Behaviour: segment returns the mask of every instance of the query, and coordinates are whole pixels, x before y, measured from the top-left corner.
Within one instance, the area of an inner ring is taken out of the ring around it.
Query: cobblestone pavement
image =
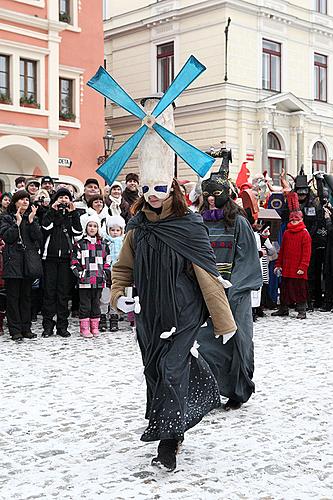
[[[0,338],[1,394],[0,422],[0,498],[5,500],[50,499],[124,499],[261,500],[300,499],[333,499],[332,388],[332,363],[333,313],[311,313],[305,322],[292,318],[263,319],[257,322],[255,335],[256,365],[255,377],[257,392],[240,410],[232,412],[214,411],[188,433],[178,459],[178,469],[171,474],[149,466],[157,444],[143,444],[139,439],[145,425],[144,416],[145,386],[137,380],[141,370],[140,353],[127,323],[122,323],[122,330],[115,334],[107,333],[96,339],[81,339],[78,334],[78,320],[72,320],[70,328],[73,334],[68,340],[56,337],[15,344],[6,335]],[[40,333],[40,323],[36,323],[33,331]]]

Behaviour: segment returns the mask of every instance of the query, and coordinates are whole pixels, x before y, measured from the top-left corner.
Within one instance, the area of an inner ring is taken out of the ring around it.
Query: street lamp
[[[107,129],[106,135],[104,137],[103,135],[104,149],[104,156],[102,155],[97,158],[97,161],[98,165],[99,165],[105,162],[112,152],[115,139],[113,135],[112,134],[111,129]]]

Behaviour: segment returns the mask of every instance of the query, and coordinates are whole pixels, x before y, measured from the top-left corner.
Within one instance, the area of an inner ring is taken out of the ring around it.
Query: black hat
[[[97,179],[93,178],[88,178],[85,182],[84,187],[85,187],[90,184],[94,184],[98,186],[99,188],[99,183]]]
[[[41,182],[41,186],[44,183],[52,183],[53,186],[54,184],[54,180],[49,176],[44,176],[43,178],[42,176]]]
[[[296,176],[294,190],[299,194],[308,194],[310,190],[307,180],[307,176],[305,175],[303,166],[302,166],[299,174]]]
[[[133,180],[138,183],[139,183],[139,178],[138,174],[134,173],[128,173],[126,176],[125,181],[126,183],[132,180]]]
[[[14,193],[11,199],[10,206],[9,204],[8,211],[10,212],[14,212],[16,211],[16,207],[15,206],[16,202],[24,198],[28,198],[30,202],[30,196],[28,192],[24,189],[20,189]]]
[[[54,202],[61,196],[68,196],[71,202],[72,200],[72,196],[70,192],[67,188],[63,187],[60,187],[55,193],[52,198],[52,202]]]
[[[26,178],[24,176],[20,176],[16,178],[15,181],[15,183],[16,187],[19,183],[24,182],[24,183],[26,182]]]

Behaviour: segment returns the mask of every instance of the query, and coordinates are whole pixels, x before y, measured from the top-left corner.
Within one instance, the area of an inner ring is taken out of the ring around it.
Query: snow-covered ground
[[[256,393],[240,410],[231,412],[214,411],[186,435],[175,473],[168,473],[149,466],[157,444],[144,444],[139,439],[145,425],[144,416],[145,387],[138,380],[141,364],[140,354],[126,323],[118,334],[103,333],[99,339],[81,339],[78,335],[78,320],[72,320],[71,329],[73,336],[67,340],[57,337],[15,344],[6,335],[0,338],[1,399],[0,410],[0,500],[54,499],[124,500],[133,499],[252,500],[309,499],[324,500],[333,499],[333,384],[332,375],[333,313],[310,313],[306,322],[294,318],[260,319],[255,326],[256,369],[255,373]],[[33,326],[36,333],[41,332],[39,323]]]

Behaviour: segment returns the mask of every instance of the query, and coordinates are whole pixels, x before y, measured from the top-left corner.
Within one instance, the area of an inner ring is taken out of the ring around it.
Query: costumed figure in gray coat
[[[212,173],[209,179],[202,181],[202,189],[204,201],[201,213],[208,229],[211,245],[215,253],[218,268],[222,277],[230,281],[231,285],[227,290],[228,299],[238,330],[228,343],[224,344],[213,335],[210,318],[206,327],[201,328],[198,340],[200,351],[210,366],[219,384],[220,394],[228,398],[227,402],[224,406],[225,410],[237,409],[250,398],[255,388],[253,380],[254,364],[253,333],[253,324],[251,304],[251,291],[259,289],[262,285],[262,276],[255,236],[243,210],[230,198],[230,185],[228,179],[228,171],[222,163],[219,173]]]

